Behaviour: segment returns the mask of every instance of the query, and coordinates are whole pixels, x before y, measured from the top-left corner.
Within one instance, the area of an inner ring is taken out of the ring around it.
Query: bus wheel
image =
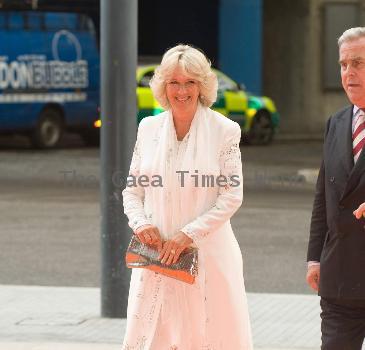
[[[61,139],[63,132],[63,124],[62,117],[60,113],[57,109],[49,108],[43,110],[38,121],[31,138],[33,146],[37,148],[47,149],[56,147],[59,143]]]

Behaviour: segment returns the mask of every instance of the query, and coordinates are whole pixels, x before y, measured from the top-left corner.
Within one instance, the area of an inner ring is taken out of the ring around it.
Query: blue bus
[[[0,11],[0,133],[5,134],[20,133],[28,136],[35,147],[40,148],[52,148],[58,145],[64,131],[78,132],[88,144],[97,144],[99,136],[98,122],[99,116],[99,55],[94,24],[90,17],[85,14],[74,13],[25,11]]]

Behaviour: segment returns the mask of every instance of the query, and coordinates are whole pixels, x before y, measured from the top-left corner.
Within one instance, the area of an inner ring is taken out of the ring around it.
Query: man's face
[[[340,58],[339,61],[341,68],[341,78],[343,87],[351,103],[356,105],[361,108],[365,108],[365,37],[362,37],[343,43],[339,50],[339,54]]]

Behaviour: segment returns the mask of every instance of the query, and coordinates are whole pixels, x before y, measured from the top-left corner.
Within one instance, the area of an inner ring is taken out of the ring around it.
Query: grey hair
[[[338,38],[338,47],[341,47],[342,44],[349,41],[360,38],[365,37],[365,27],[355,27],[347,30]]]
[[[199,101],[205,106],[209,107],[216,101],[217,95],[218,83],[216,74],[211,70],[211,63],[202,51],[189,45],[180,44],[170,49],[164,54],[160,65],[155,70],[154,75],[149,83],[154,96],[161,106],[166,110],[171,107],[166,95],[166,81],[171,75],[176,67],[182,68],[184,72],[199,82]]]

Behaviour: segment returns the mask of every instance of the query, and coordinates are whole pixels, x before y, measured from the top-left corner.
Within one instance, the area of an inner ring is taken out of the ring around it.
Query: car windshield
[[[152,71],[149,71],[144,74],[139,83],[139,86],[142,87],[149,87],[149,83],[154,73],[153,69]]]
[[[218,81],[218,90],[220,91],[224,91],[228,90],[233,91],[237,91],[238,89],[237,84],[233,81],[221,74],[217,73]]]

